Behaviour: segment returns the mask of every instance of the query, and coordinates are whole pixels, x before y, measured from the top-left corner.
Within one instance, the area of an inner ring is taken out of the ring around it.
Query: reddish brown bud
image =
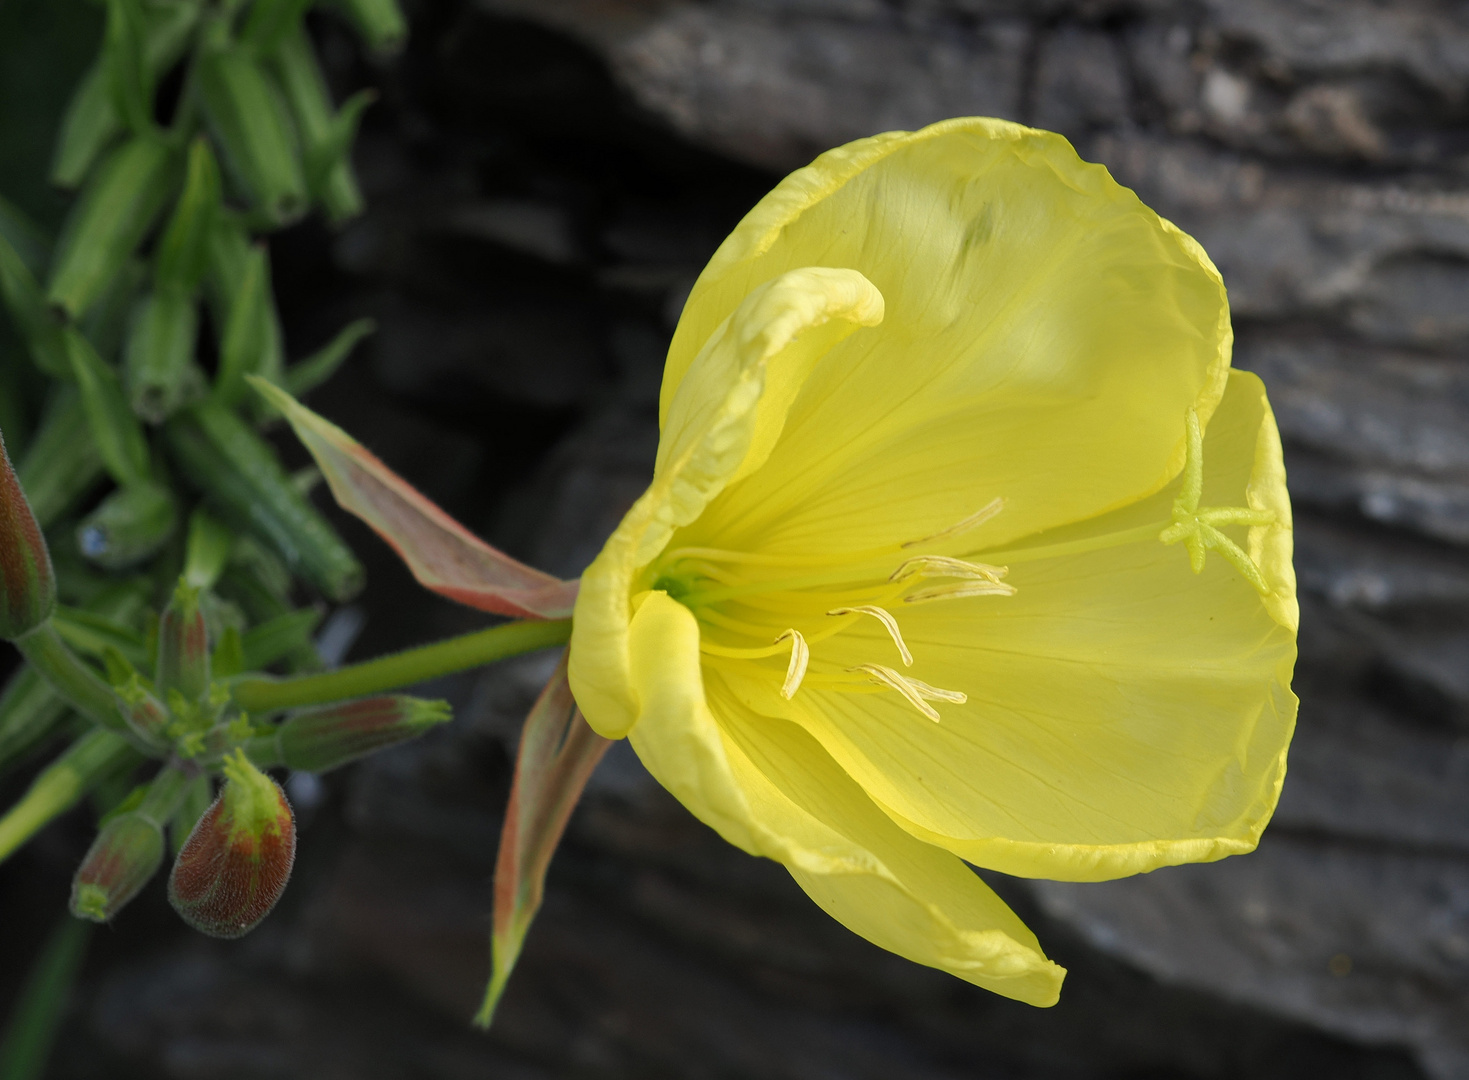
[[[210,661],[205,620],[199,601],[199,590],[181,580],[167,608],[163,612],[159,625],[158,654],[155,683],[159,694],[166,696],[170,690],[177,690],[188,702],[197,702],[206,694],[210,680]]]
[[[169,878],[168,894],[172,905],[188,925],[210,936],[236,939],[255,927],[269,913],[284,891],[294,862],[295,830],[291,809],[282,789],[238,752],[223,765],[226,782],[222,792],[196,824],[179,853]]]
[[[54,609],[56,596],[55,578],[47,545],[5,451],[3,437],[0,437],[0,637],[8,640],[21,637],[46,620]]]
[[[278,733],[281,762],[291,768],[316,772],[326,771],[396,743],[416,737],[431,727],[449,720],[452,714],[447,703],[397,695],[367,698],[296,715],[281,726]]]
[[[143,814],[132,812],[115,817],[103,826],[74,877],[69,909],[76,917],[97,922],[108,922],[151,879],[161,865],[164,853],[164,836],[159,826]]]

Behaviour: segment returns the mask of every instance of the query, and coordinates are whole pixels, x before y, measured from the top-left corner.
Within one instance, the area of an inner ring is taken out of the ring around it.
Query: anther
[[[904,597],[904,604],[914,604],[982,596],[1013,596],[1017,591],[1015,587],[1005,583],[986,580],[962,582],[922,589]]]
[[[782,697],[788,700],[794,697],[804,679],[809,663],[809,647],[801,632],[789,627],[775,639],[776,644],[789,638],[792,642],[790,659],[787,672],[781,690]]]
[[[935,722],[940,722],[941,718],[938,712],[929,704],[927,699],[963,704],[967,701],[967,696],[961,692],[946,690],[903,675],[892,669],[881,665],[863,664],[846,670],[850,672],[862,672],[869,676],[874,682],[894,690],[925,716]]]
[[[896,582],[912,577],[951,577],[964,579],[983,580],[997,583],[1008,574],[1008,567],[971,562],[953,557],[933,555],[919,555],[906,560],[889,576],[889,581]]]
[[[896,619],[889,611],[874,605],[855,605],[857,606],[835,608],[826,612],[830,616],[838,616],[850,614],[864,614],[874,617],[884,626],[897,648],[904,666],[912,666],[913,658],[903,638]]]
[[[999,513],[1003,508],[1005,500],[1001,497],[997,497],[984,507],[953,525],[939,532],[923,538],[903,543],[901,548],[910,548],[957,536],[983,524]]]

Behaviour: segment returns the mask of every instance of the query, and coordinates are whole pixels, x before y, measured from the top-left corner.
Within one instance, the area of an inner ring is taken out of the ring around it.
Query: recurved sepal
[[[131,812],[119,815],[105,824],[89,849],[73,880],[70,909],[74,916],[96,922],[107,922],[141,890],[157,871],[162,863],[165,845],[162,831],[157,824],[142,814]]]
[[[389,695],[362,699],[299,714],[286,721],[277,734],[281,763],[292,768],[314,772],[326,771],[396,743],[408,740],[451,718],[451,712],[447,702],[426,700],[400,695]]]
[[[56,597],[55,577],[48,548],[31,508],[17,479],[0,436],[0,638],[10,640],[23,636],[48,619],[55,607]]]
[[[200,932],[219,938],[238,938],[253,929],[273,909],[288,882],[295,855],[295,827],[291,808],[282,789],[238,752],[224,763],[225,785],[220,795],[197,822],[178,855],[169,878],[169,901],[185,922]]]

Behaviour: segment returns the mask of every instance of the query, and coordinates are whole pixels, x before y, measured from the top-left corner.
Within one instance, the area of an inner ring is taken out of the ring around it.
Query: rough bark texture
[[[290,339],[302,353],[349,315],[375,313],[384,325],[370,350],[311,402],[490,540],[554,573],[576,574],[647,480],[661,355],[688,283],[725,231],[781,172],[848,138],[967,113],[1000,115],[1060,130],[1208,248],[1231,290],[1240,364],[1267,380],[1287,444],[1302,591],[1301,722],[1281,809],[1257,854],[1098,886],[998,882],[1071,974],[1060,1007],[1032,1011],[878,952],[825,919],[777,868],[730,850],[649,781],[623,746],[605,761],[553,867],[545,908],[489,1038],[465,1027],[487,974],[489,879],[517,727],[552,660],[526,658],[438,687],[459,704],[455,723],[421,742],[293,790],[302,818],[297,876],[279,910],[249,939],[223,946],[177,930],[156,888],[125,913],[94,955],[55,1068],[57,1077],[749,1077],[754,1078],[1469,1077],[1469,275],[1469,9],[1449,2],[878,0],[481,0],[477,7],[444,1],[414,8],[414,42],[396,68],[366,70],[330,21],[318,25],[341,88],[372,77],[384,92],[357,154],[372,211],[338,236],[306,225],[273,248]],[[479,624],[476,616],[424,596],[369,535],[353,531],[372,573],[359,656]],[[88,835],[80,818],[52,830],[0,873],[5,925],[42,932]],[[12,972],[29,950],[0,944]]]

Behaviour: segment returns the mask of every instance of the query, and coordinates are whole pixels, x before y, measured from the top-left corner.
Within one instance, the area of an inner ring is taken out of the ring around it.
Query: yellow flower
[[[627,737],[652,774],[703,821],[741,849],[781,861],[815,902],[858,934],[901,955],[1034,1005],[1054,1003],[1063,974],[1019,920],[964,862],[1024,876],[1091,882],[1252,850],[1277,801],[1297,704],[1289,689],[1297,623],[1289,509],[1277,431],[1258,378],[1228,369],[1232,338],[1223,282],[1201,248],[1055,135],[989,119],[963,119],[860,141],[830,152],[778,185],[721,246],[693,290],[667,356],[655,477],[582,579],[571,644],[570,683],[589,724],[604,737]]]

